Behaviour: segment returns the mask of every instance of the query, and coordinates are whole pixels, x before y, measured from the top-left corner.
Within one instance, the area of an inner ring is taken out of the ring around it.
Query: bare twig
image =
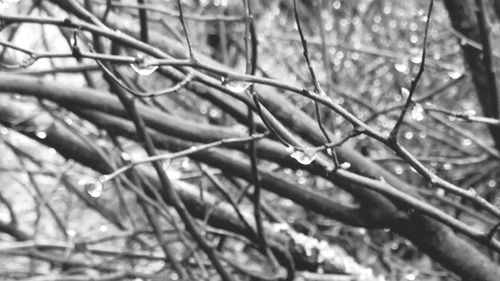
[[[305,59],[313,82],[314,88],[315,93],[326,97],[327,95],[321,88],[316,76],[310,60],[309,55],[307,44],[302,28],[299,15],[297,8],[296,0],[294,0],[294,13],[295,19],[300,37],[303,49],[303,55]],[[320,113],[320,108],[318,102],[314,101],[315,104],[316,118],[318,125],[323,135],[328,143],[331,143],[332,141],[325,128],[322,121]],[[340,165],[336,152],[335,148],[333,148],[328,151],[328,155],[331,155],[334,165],[334,169],[337,169]]]
[[[404,107],[399,117],[388,138],[391,143],[397,143],[397,139],[400,126],[412,102],[412,98],[416,88],[418,82],[424,70],[426,55],[427,45],[427,41],[429,26],[430,21],[432,12],[433,4],[434,0],[430,0],[426,22],[425,27],[423,44],[422,55],[420,66],[416,78],[412,79],[410,87],[408,96]]]

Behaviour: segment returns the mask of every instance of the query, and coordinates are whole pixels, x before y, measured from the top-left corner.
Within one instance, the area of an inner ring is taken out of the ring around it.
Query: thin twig
[[[102,183],[109,181],[133,168],[138,165],[150,163],[158,161],[172,160],[178,158],[188,156],[195,153],[213,148],[218,146],[239,143],[249,142],[253,140],[258,139],[264,138],[267,134],[259,134],[240,138],[224,139],[206,144],[191,147],[191,148],[173,153],[164,154],[160,154],[152,156],[147,157],[143,159],[134,161],[120,168],[109,174],[104,177]]]
[[[196,62],[197,61],[194,54],[192,47],[188,30],[184,20],[183,11],[182,7],[181,0],[177,0],[177,3],[179,11],[179,17],[184,33],[185,37],[188,47],[189,53],[189,57],[192,62]]]
[[[489,95],[493,97],[492,101],[496,101],[496,103],[492,104],[492,108],[496,108],[494,112],[498,115],[498,91],[496,83],[495,73],[492,60],[492,52],[490,40],[489,35],[489,29],[484,9],[484,5],[482,0],[475,0],[477,7],[476,15],[477,15],[480,34],[481,43],[483,47],[482,54],[483,54],[482,59],[486,72],[487,82],[489,93],[479,93]],[[491,116],[497,118],[498,116]]]
[[[140,28],[140,38],[142,42],[148,43],[149,41],[149,37],[148,20],[146,8],[140,7],[137,9],[139,10]],[[145,4],[145,0],[137,0],[137,1],[139,5],[143,5]]]
[[[328,96],[321,88],[316,76],[310,60],[309,55],[307,44],[302,28],[298,11],[296,3],[296,0],[293,1],[294,9],[294,15],[302,45],[303,49],[303,55],[305,59],[313,82],[314,88],[315,93],[319,95]],[[316,100],[314,101],[315,105],[316,119],[319,127],[323,135],[328,143],[331,143],[332,141],[322,122],[321,117],[319,104]],[[328,151],[331,156],[334,164],[334,169],[336,169],[340,166],[336,152],[335,148],[333,148]]]
[[[424,70],[426,54],[429,25],[431,17],[433,5],[434,0],[430,0],[426,21],[424,34],[423,47],[421,61],[419,69],[416,78],[412,79],[410,87],[408,96],[404,107],[399,117],[388,138],[389,141],[393,143],[397,143],[397,138],[400,126],[411,104],[413,95],[415,91],[418,82]]]

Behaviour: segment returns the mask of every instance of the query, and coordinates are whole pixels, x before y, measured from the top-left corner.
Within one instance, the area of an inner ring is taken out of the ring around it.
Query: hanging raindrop
[[[463,75],[462,74],[460,71],[456,70],[457,71],[452,71],[448,72],[448,76],[452,79],[454,79],[454,80],[459,78]]]
[[[477,196],[478,194],[477,190],[471,187],[466,191],[468,192],[470,196]]]
[[[492,188],[496,186],[497,184],[498,183],[494,180],[492,179],[488,181],[488,187],[491,187]]]
[[[407,88],[403,87],[401,89],[401,94],[404,99],[405,99],[409,96],[410,92]]]
[[[245,81],[233,81],[223,80],[222,84],[227,88],[232,91],[237,93],[241,93],[245,92],[246,89],[252,85],[253,84]]]
[[[146,57],[142,54],[138,54],[135,59],[135,62],[130,64],[131,68],[138,74],[143,76],[147,76],[151,74],[156,70],[158,69],[158,65],[151,65],[151,59]]]
[[[67,230],[66,228],[66,234],[70,237],[74,237],[76,235],[76,231],[73,229],[68,228]]]
[[[47,137],[47,133],[45,131],[39,130],[40,131],[36,131],[35,134],[37,138],[41,139],[45,139]]]
[[[305,165],[309,165],[310,164],[315,160],[317,156],[316,151],[314,148],[305,148],[304,151],[298,150],[293,151],[290,156],[295,159],[301,164]]]
[[[409,140],[413,139],[414,135],[414,133],[410,131],[406,131],[403,136],[404,136],[405,139]]]
[[[399,175],[403,174],[404,170],[405,169],[401,166],[398,165],[394,167],[394,172],[398,175]]]
[[[33,56],[29,56],[29,57],[23,60],[22,59],[21,66],[23,68],[27,68],[33,65],[37,60],[38,59]]]
[[[472,140],[467,138],[463,139],[462,138],[461,144],[464,146],[470,146],[472,144]]]
[[[340,168],[345,169],[349,169],[351,166],[352,165],[348,162],[344,162],[340,164]]]
[[[409,71],[409,66],[408,59],[404,58],[402,61],[395,64],[394,65],[395,68],[398,72],[407,74]]]
[[[425,117],[425,111],[422,105],[418,103],[414,103],[414,104],[411,110],[411,117],[416,121],[422,121]]]
[[[121,152],[120,155],[121,159],[126,163],[130,163],[132,160],[132,159],[131,155],[126,152]]]
[[[89,195],[94,198],[98,198],[102,195],[103,191],[103,183],[99,180],[94,180],[82,179],[79,181],[79,185],[82,186]]]

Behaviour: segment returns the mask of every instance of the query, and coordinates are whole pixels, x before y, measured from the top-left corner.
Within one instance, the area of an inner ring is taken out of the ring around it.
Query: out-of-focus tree
[[[495,48],[500,27],[497,15],[498,1],[395,1],[385,0],[327,1],[121,0],[64,0],[34,1],[0,0],[0,137],[1,157],[0,192],[0,273],[7,280],[488,280],[498,280],[499,226],[498,164],[500,159],[500,123],[496,68],[500,54]]]

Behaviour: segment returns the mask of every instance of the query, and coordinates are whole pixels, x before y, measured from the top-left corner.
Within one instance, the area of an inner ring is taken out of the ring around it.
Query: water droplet
[[[446,170],[451,170],[452,168],[452,164],[450,163],[444,163],[443,165],[443,169]]]
[[[452,71],[448,72],[448,76],[452,79],[457,79],[461,77],[462,75],[462,73],[460,71],[456,70],[457,71]]]
[[[404,60],[393,65],[398,72],[407,74],[409,71],[408,59],[404,59]]]
[[[422,61],[422,57],[419,55],[414,55],[416,56],[412,56],[410,59],[411,62],[415,64],[420,64]]]
[[[181,167],[185,170],[189,169],[190,167],[191,169],[191,163],[189,158],[184,158],[181,164]]]
[[[340,168],[345,169],[349,169],[351,166],[352,165],[348,162],[344,162],[340,164]]]
[[[73,229],[66,229],[66,234],[70,237],[74,237],[76,235],[76,231]]]
[[[335,1],[333,4],[333,8],[336,10],[340,9],[341,5],[341,2],[339,1]]]
[[[306,177],[299,177],[298,179],[298,183],[302,185],[306,183],[307,181]]]
[[[465,111],[464,114],[470,117],[475,116],[477,114],[475,110],[473,109],[469,109]]]
[[[290,156],[298,161],[300,164],[307,165],[311,164],[316,158],[317,154],[316,155],[316,150],[313,148],[303,148],[304,151],[298,150],[293,151]]]
[[[222,112],[220,110],[213,108],[214,109],[210,109],[208,114],[210,118],[215,118],[213,119],[221,118],[222,116]]]
[[[200,112],[202,115],[206,115],[208,112],[208,107],[206,105],[202,105],[200,108]]]
[[[414,103],[414,104],[411,110],[411,116],[414,120],[419,122],[425,119],[425,111],[423,107],[420,103]]]
[[[29,56],[29,57],[21,61],[21,67],[23,68],[27,68],[34,64],[37,60],[38,59],[32,56]]]
[[[247,134],[248,134],[248,127],[241,124],[235,124],[232,128],[236,131],[240,133]]]
[[[122,160],[126,163],[130,163],[132,160],[131,156],[129,156],[131,155],[125,152],[121,152],[123,153],[120,153],[120,156]]]
[[[404,138],[409,140],[413,139],[414,135],[414,133],[410,131],[406,131],[403,136],[404,136]]]
[[[329,98],[329,97],[326,93],[326,92],[321,89],[320,90],[318,94],[320,94],[318,95],[324,98]]]
[[[492,188],[496,186],[497,184],[498,183],[494,180],[492,179],[488,181],[488,187],[491,187]]]
[[[37,138],[41,139],[45,139],[47,137],[47,133],[45,131],[39,130],[40,131],[36,131],[35,134]]]
[[[470,146],[472,144],[472,140],[470,139],[463,139],[461,142],[462,145],[465,146]]]
[[[441,197],[445,195],[445,190],[441,188],[438,188],[436,191],[436,195]]]
[[[139,54],[135,57],[135,62],[130,64],[130,65],[134,71],[138,74],[143,76],[147,76],[151,74],[156,70],[158,69],[158,65],[151,65],[151,60],[153,59],[143,56],[145,55]]]
[[[399,166],[395,166],[394,168],[394,172],[398,175],[399,175],[403,174],[404,170],[403,167],[398,165]]]
[[[425,139],[427,137],[427,133],[425,131],[421,131],[420,133],[419,131],[418,137],[421,139]]]
[[[471,187],[466,191],[468,192],[470,196],[476,196],[477,194],[477,190]]]
[[[404,276],[404,280],[410,281],[414,281],[416,280],[419,273],[417,271],[413,271],[413,272],[406,273]]]
[[[108,230],[108,226],[106,225],[100,225],[99,227],[99,231],[103,232],[107,232]]]
[[[72,119],[68,117],[64,117],[64,121],[69,125],[72,125],[73,124],[73,120]]]
[[[93,180],[85,179],[81,179],[78,184],[83,187],[88,194],[92,197],[94,198],[98,198],[102,195],[103,189],[103,184],[100,180],[96,180],[92,179]]]
[[[9,131],[8,130],[7,128],[2,126],[1,128],[0,126],[0,134],[3,135],[7,135]]]
[[[386,4],[383,8],[383,13],[386,15],[390,14],[392,10],[391,6],[387,5]]]
[[[410,93],[408,89],[404,87],[402,87],[401,90],[401,94],[404,99],[406,99],[409,95]]]
[[[244,81],[229,81],[225,80],[227,81],[223,81],[223,85],[224,85],[230,90],[237,93],[243,93],[247,88],[251,86],[252,83],[251,83]]]

